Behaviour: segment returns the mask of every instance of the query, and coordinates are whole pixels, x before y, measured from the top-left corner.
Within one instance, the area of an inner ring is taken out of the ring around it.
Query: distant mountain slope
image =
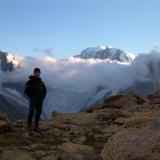
[[[11,98],[0,93],[0,112],[4,112],[8,114],[10,118],[15,120],[16,119],[26,118],[27,114],[27,108],[20,103],[19,103],[15,100],[14,100]]]
[[[0,91],[0,112],[6,112],[9,116],[11,119],[15,119],[26,118],[26,117],[28,113],[28,103],[26,99],[24,98],[23,93],[24,87],[24,83],[19,82],[15,83],[8,82],[4,82],[1,84]]]

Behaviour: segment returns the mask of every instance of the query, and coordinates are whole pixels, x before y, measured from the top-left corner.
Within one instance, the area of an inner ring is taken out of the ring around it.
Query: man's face
[[[39,71],[35,71],[34,74],[35,77],[39,78],[40,76],[40,72]]]

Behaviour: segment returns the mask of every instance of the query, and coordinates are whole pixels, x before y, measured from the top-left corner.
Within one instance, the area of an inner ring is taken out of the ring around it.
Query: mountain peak
[[[130,53],[127,52],[117,48],[115,48],[110,45],[106,45],[106,46],[93,47],[89,47],[85,49],[81,52],[82,53],[73,57],[78,58],[87,59],[91,58],[98,59],[103,59],[101,60],[107,59],[111,61],[125,62],[130,63],[132,62],[135,56]]]

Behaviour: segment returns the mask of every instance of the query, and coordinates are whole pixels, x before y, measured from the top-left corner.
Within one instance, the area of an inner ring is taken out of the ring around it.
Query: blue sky
[[[86,47],[104,45],[108,44],[128,51],[134,53],[148,52],[156,47],[160,45],[160,1],[158,0],[0,0],[0,50],[7,51],[15,54],[36,56],[45,52],[54,53],[55,57],[59,58],[63,58],[78,54]]]

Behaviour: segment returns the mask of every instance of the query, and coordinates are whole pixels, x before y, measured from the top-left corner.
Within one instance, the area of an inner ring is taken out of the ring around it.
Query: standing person
[[[28,122],[28,127],[29,135],[33,135],[33,131],[41,133],[41,131],[39,127],[39,122],[42,111],[43,102],[46,95],[46,88],[44,83],[41,79],[40,76],[41,72],[39,68],[35,68],[33,74],[34,75],[29,76],[29,80],[27,82],[25,86],[25,93],[29,98],[29,110],[27,122]],[[35,113],[35,124],[34,128],[33,130],[32,124],[32,120]],[[36,111],[36,115],[35,112],[35,110]]]

